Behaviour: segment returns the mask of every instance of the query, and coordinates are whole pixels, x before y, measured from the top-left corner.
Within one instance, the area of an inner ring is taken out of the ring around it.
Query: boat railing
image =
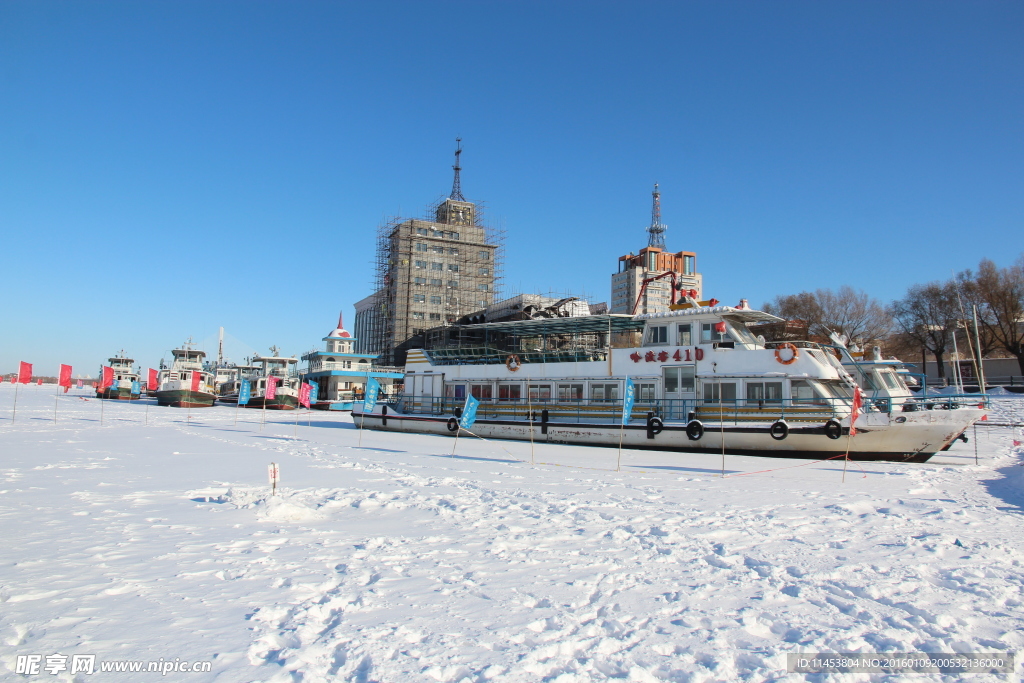
[[[427,352],[434,366],[455,365],[496,365],[505,364],[511,356],[517,356],[520,363],[590,362],[607,360],[607,348],[577,348],[543,350],[539,349],[519,350],[498,350],[491,347],[466,347],[462,348],[432,349]]]
[[[837,398],[785,399],[658,399],[634,402],[630,420],[643,420],[649,417],[657,417],[664,421],[685,423],[695,419],[730,424],[783,420],[789,422],[825,422],[831,419],[842,420],[850,415],[850,400]],[[532,414],[537,422],[546,410],[550,421],[559,421],[606,423],[620,418],[623,408],[622,399],[546,399],[532,400],[520,399],[483,399],[477,410],[478,417],[496,419],[529,419]],[[928,410],[953,410],[965,407],[980,407],[986,405],[977,395],[951,395],[895,404],[887,397],[869,400],[862,405],[861,414],[887,414]],[[460,415],[466,398],[454,397],[427,397],[401,396],[394,407],[400,412],[408,414],[437,415]]]

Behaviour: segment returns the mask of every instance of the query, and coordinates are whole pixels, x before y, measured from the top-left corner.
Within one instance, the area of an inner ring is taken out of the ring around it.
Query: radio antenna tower
[[[650,225],[647,229],[649,233],[649,242],[647,246],[665,249],[664,233],[668,227],[661,222],[660,199],[659,185],[655,183],[653,193],[652,220]]]
[[[460,173],[461,169],[460,163],[461,147],[461,138],[457,138],[457,148],[455,152],[455,164],[453,165],[454,177],[450,199],[461,201],[466,201],[461,191]]]

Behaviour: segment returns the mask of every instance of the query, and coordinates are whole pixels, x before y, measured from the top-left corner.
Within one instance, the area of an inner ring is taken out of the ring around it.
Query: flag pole
[[[16,378],[15,382],[16,388],[15,386],[15,391],[14,404],[12,418],[12,424],[16,419],[16,410],[18,390],[20,382],[19,383]]]
[[[530,428],[531,461],[531,466],[534,465],[534,420],[532,406],[532,396],[531,396],[529,383],[527,382],[528,412]]]
[[[844,467],[842,479],[842,483],[845,483],[845,479],[849,458],[850,452],[849,454],[852,438],[852,434],[848,434],[848,442],[846,452],[844,458]],[[852,428],[852,422],[851,425]]]
[[[264,401],[262,405],[261,430],[262,431],[264,427],[265,423],[266,411],[266,404],[267,400],[266,396],[267,392],[267,383],[268,379],[265,377],[264,391],[264,395],[263,397]]]
[[[626,421],[622,420],[620,426],[620,437],[618,447],[618,453],[616,471],[620,471],[621,456],[625,422]]]
[[[58,379],[57,391],[55,395],[54,416],[54,424],[58,423],[57,422],[57,407],[60,390],[59,377]]]

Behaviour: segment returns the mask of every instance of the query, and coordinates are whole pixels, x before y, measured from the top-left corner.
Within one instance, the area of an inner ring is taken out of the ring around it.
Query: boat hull
[[[131,389],[122,387],[116,388],[110,388],[96,391],[97,398],[113,400],[138,400],[142,395],[131,393]]]
[[[298,400],[296,396],[283,395],[279,395],[274,398],[266,401],[263,396],[252,397],[246,407],[251,408],[273,410],[295,410],[298,406]]]
[[[311,408],[318,410],[343,411],[351,411],[355,401],[320,401],[311,405]]]
[[[925,462],[934,454],[948,447],[967,427],[985,414],[983,409],[966,408],[952,411],[921,411],[890,416],[886,414],[864,415],[857,422],[857,434],[851,438],[847,424],[841,427],[838,438],[831,438],[823,424],[792,423],[785,438],[777,440],[768,432],[772,423],[704,423],[701,438],[695,441],[689,437],[684,422],[666,422],[657,435],[642,421],[635,420],[623,428],[615,423],[565,422],[532,423],[521,419],[477,419],[470,431],[485,438],[531,440],[535,442],[617,447],[621,439],[626,448],[665,450],[686,453],[720,453],[724,450],[730,454],[809,459],[845,459],[848,445],[850,459],[868,461]],[[389,406],[385,416],[379,408],[369,415],[353,409],[353,420],[367,429],[454,435],[451,414],[434,415],[402,414]]]
[[[212,394],[188,390],[177,389],[175,390],[162,390],[156,392],[157,403],[161,406],[195,408],[212,407],[216,397]]]

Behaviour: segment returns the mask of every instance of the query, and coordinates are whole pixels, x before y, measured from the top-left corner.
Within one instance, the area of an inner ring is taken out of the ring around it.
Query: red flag
[[[159,387],[158,386],[158,374],[157,370],[150,368],[148,371],[148,376],[147,391],[157,391]]]
[[[105,389],[112,386],[114,382],[113,370],[112,367],[104,366],[102,367],[100,389]]]
[[[855,387],[850,422],[850,427],[849,432],[850,436],[856,435],[857,431],[854,424],[862,408],[862,394],[859,387]]]
[[[201,377],[201,373],[197,371],[193,371],[191,379],[191,391],[195,392],[199,391],[200,387]]]
[[[32,364],[20,361],[19,372],[17,381],[20,383],[27,384],[31,382],[32,374]]]
[[[77,387],[78,389],[82,389],[84,385],[84,383],[82,379],[79,379],[77,382]]]
[[[269,376],[267,379],[265,395],[265,400],[273,400],[276,396],[276,391],[279,381],[278,377],[274,376]]]
[[[37,381],[37,385],[40,385],[40,387],[43,383],[43,381],[40,377]]]
[[[309,398],[311,389],[309,384],[304,382],[300,387],[299,396],[299,403],[303,406],[309,408]]]
[[[71,374],[72,376],[72,366],[63,364],[61,364],[60,367],[58,381],[58,385],[66,388],[70,388],[72,381]]]

